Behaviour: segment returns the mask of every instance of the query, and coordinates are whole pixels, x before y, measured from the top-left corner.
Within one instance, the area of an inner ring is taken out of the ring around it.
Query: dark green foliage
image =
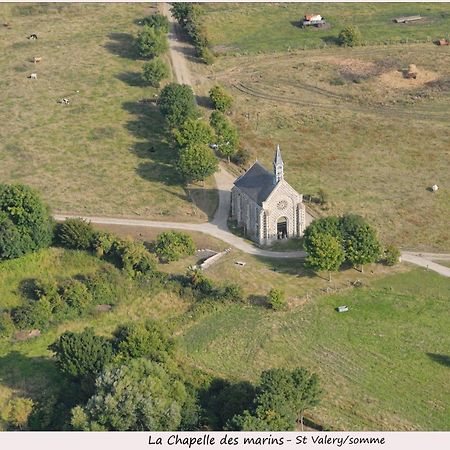
[[[151,58],[159,56],[164,53],[168,50],[168,43],[166,34],[163,30],[156,28],[148,26],[144,26],[142,31],[138,35],[137,40],[137,44],[139,51],[140,55],[145,58]]]
[[[154,321],[149,321],[144,324],[133,323],[119,327],[115,334],[115,345],[119,354],[125,358],[134,358],[145,357],[156,362],[165,362],[173,353],[173,342],[169,337],[167,333],[163,327]]]
[[[0,338],[5,338],[10,337],[13,333],[15,329],[13,320],[8,312],[0,312]]]
[[[246,166],[247,164],[250,160],[251,156],[250,152],[246,149],[242,148],[239,148],[235,154],[231,156],[231,160],[233,163],[238,165],[242,167]]]
[[[236,303],[240,303],[244,301],[244,295],[243,290],[241,286],[237,284],[228,283],[221,287],[216,294],[217,298],[222,301],[227,301]]]
[[[189,18],[193,13],[194,8],[194,4],[192,3],[183,3],[177,2],[179,3],[173,3],[171,7],[171,12],[173,16],[179,23],[182,27],[184,27]]]
[[[117,239],[117,237],[111,233],[100,231],[95,231],[92,241],[92,246],[94,250],[96,255],[101,258],[106,256],[110,251],[114,243]]]
[[[167,17],[163,15],[159,14],[154,14],[143,19],[143,24],[160,30],[165,33],[168,33],[169,29],[169,22]]]
[[[187,85],[182,85],[175,83],[171,83],[163,88],[158,99],[158,105],[161,113],[167,120],[170,125],[174,127],[180,127],[187,119],[196,117],[198,113],[194,95],[191,87]]]
[[[212,65],[215,61],[215,57],[212,51],[207,47],[203,47],[198,49],[197,50],[198,55],[203,62],[208,65]]]
[[[70,218],[57,225],[56,232],[56,237],[59,244],[65,248],[87,250],[91,248],[94,234],[94,229],[90,223],[81,218]]]
[[[188,147],[194,145],[207,145],[213,142],[214,136],[214,132],[212,128],[207,123],[202,120],[192,119],[194,118],[189,118],[182,124],[180,128],[174,131],[174,136],[179,146],[183,148]]]
[[[186,279],[189,286],[199,293],[201,297],[207,297],[214,293],[214,285],[212,281],[208,278],[206,276],[200,269],[189,269],[186,275]]]
[[[12,258],[47,247],[51,244],[53,236],[53,222],[49,213],[48,208],[44,205],[36,191],[24,185],[3,185],[0,185],[0,259]]]
[[[336,216],[327,217],[316,219],[306,228],[304,235],[304,241],[305,245],[308,245],[308,241],[315,235],[320,234],[328,234],[339,239],[342,239],[340,223],[340,218]]]
[[[401,254],[399,249],[396,246],[392,245],[387,245],[384,251],[384,263],[389,266],[393,266],[399,263]]]
[[[302,367],[291,371],[284,369],[271,369],[262,373],[260,382],[252,406],[242,414],[234,417],[228,424],[228,429],[247,431],[285,431],[294,430],[298,422],[302,422],[304,413],[308,409],[318,404],[321,394],[317,376]]]
[[[236,153],[239,140],[238,132],[236,128],[229,119],[225,117],[225,115],[218,111],[213,111],[210,118],[210,123],[215,132],[216,139],[216,143],[218,146],[218,152],[223,156],[229,159]]]
[[[276,311],[278,311],[284,309],[286,305],[285,295],[284,291],[280,289],[272,288],[269,292],[267,300],[268,304],[270,308]]]
[[[140,275],[153,273],[156,269],[156,261],[154,256],[150,254],[146,247],[141,243],[132,241],[116,239],[107,254],[107,258],[113,262],[117,267],[127,273],[129,276],[134,277]]]
[[[14,322],[19,329],[34,329],[44,330],[48,328],[52,319],[52,306],[46,298],[42,298],[41,300],[35,301],[30,301],[23,306],[18,307],[12,311],[12,317]]]
[[[338,39],[338,43],[342,46],[347,46],[351,47],[356,46],[361,44],[362,40],[362,35],[357,26],[346,26],[339,34]]]
[[[35,280],[32,288],[32,292],[34,299],[39,301],[44,299],[48,301],[51,307],[52,314],[58,314],[63,308],[63,301],[60,295],[58,285],[56,281],[51,279],[39,279]]]
[[[83,282],[92,296],[92,302],[97,305],[104,304],[114,304],[117,300],[118,291],[117,286],[122,283],[119,276],[119,273],[116,268],[108,270],[105,269],[94,274],[84,277]]]
[[[62,284],[61,291],[61,296],[64,302],[68,306],[69,310],[81,315],[92,305],[93,301],[92,295],[87,288],[81,281],[74,279],[69,279]]]
[[[108,363],[112,361],[113,355],[113,347],[110,341],[106,338],[102,336],[96,336],[92,328],[86,328],[82,333],[67,332],[63,333],[56,342],[50,345],[49,348],[54,354],[59,370],[63,373],[75,379],[80,380],[87,377],[91,379],[99,374]]]
[[[222,86],[216,85],[210,89],[209,94],[211,100],[213,104],[215,109],[224,113],[230,110],[233,102],[233,98],[228,94]]]
[[[166,62],[159,58],[156,58],[151,61],[144,64],[142,77],[150,86],[159,88],[161,80],[168,78],[170,75],[170,69]]]
[[[361,216],[353,215],[344,215],[341,219],[342,240],[346,259],[354,266],[361,265],[361,271],[363,265],[369,263],[377,261],[381,253],[381,248],[375,231]]]
[[[196,144],[185,148],[180,151],[179,162],[178,160],[177,169],[181,176],[188,182],[194,182],[203,181],[208,177],[214,174],[218,169],[218,160],[209,147],[205,144]]]
[[[223,430],[226,426],[227,422],[231,420],[234,416],[239,415],[251,407],[255,394],[255,389],[251,383],[245,381],[236,383],[231,383],[225,380],[219,379],[214,379],[206,391],[201,396],[201,401],[205,414],[204,420],[206,426],[210,429],[217,431]]]
[[[149,431],[167,431],[179,429],[182,421],[184,404],[188,403],[189,394],[182,381],[170,374],[159,364],[143,359],[134,359],[121,366],[108,368],[103,373],[96,381],[96,390],[95,395],[91,397],[84,408],[78,407],[72,411],[72,424],[75,429],[84,430]]]
[[[196,248],[193,239],[188,234],[180,232],[168,231],[169,232],[164,232],[158,235],[155,244],[155,252],[161,261],[167,262],[176,261],[185,256],[194,255]]]

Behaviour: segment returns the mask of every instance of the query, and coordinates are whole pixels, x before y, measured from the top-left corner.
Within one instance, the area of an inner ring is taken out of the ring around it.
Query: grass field
[[[0,89],[2,93],[0,108],[0,177],[3,182],[22,182],[38,188],[54,210],[64,212],[92,213],[104,215],[140,216],[158,219],[204,221],[210,211],[203,212],[202,203],[215,203],[217,198],[199,198],[200,208],[191,203],[174,168],[175,151],[168,142],[168,131],[154,104],[138,102],[143,99],[152,99],[157,90],[143,85],[140,75],[144,61],[139,60],[133,41],[139,30],[137,21],[154,11],[150,4],[47,4],[0,4],[0,20],[11,25],[0,29]],[[56,103],[63,96],[71,101],[67,106]],[[25,38],[31,33],[36,33],[39,39],[33,42]],[[37,72],[38,80],[27,79],[31,72]],[[34,56],[43,58],[36,66],[32,61]]]
[[[404,248],[441,251],[450,251],[450,229],[442,218],[450,216],[450,187],[448,183],[448,168],[450,164],[450,128],[448,120],[448,106],[450,99],[450,48],[440,48],[427,43],[418,45],[315,50],[278,54],[219,58],[212,68],[197,65],[192,68],[198,74],[199,92],[205,94],[212,84],[218,82],[226,86],[235,99],[233,117],[240,130],[242,145],[252,152],[251,164],[257,157],[267,168],[271,167],[276,144],[280,144],[285,164],[285,178],[300,193],[316,195],[321,188],[329,195],[325,208],[315,210],[320,214],[355,212],[363,215],[376,226],[384,242],[392,242]],[[417,80],[404,79],[400,70],[414,62],[420,71]],[[435,182],[440,188],[436,196],[427,189]]]
[[[241,54],[262,52],[283,51],[334,46],[339,33],[345,26],[356,25],[360,28],[365,45],[418,41],[422,42],[448,36],[450,21],[450,5],[443,3],[389,3],[385,4],[367,3],[283,3],[260,4],[256,3],[210,3],[204,5],[206,27],[216,52]],[[320,13],[330,25],[330,29],[319,29],[312,27],[303,29],[299,28],[299,21],[306,13]],[[406,24],[395,24],[392,19],[397,16],[422,15],[422,21]]]
[[[307,366],[319,374],[326,393],[324,400],[311,416],[317,422],[341,430],[450,430],[450,390],[448,358],[450,321],[447,313],[450,294],[450,280],[418,269],[407,273],[390,276],[373,282],[371,287],[318,298],[285,312],[274,313],[263,308],[231,306],[204,316],[189,324],[179,339],[186,362],[217,376],[239,380],[246,379],[255,380],[261,371],[270,367],[282,367]],[[349,313],[338,315],[333,308],[344,303],[350,307]]]

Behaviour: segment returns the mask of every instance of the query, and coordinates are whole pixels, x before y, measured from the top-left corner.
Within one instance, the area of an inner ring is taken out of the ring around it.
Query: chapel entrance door
[[[283,239],[288,237],[287,228],[287,219],[286,217],[282,217],[278,219],[277,224],[277,238],[279,239]]]

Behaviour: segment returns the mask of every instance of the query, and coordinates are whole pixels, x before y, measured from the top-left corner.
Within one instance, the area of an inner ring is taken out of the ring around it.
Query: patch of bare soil
[[[378,67],[376,63],[363,61],[362,60],[349,58],[343,59],[335,57],[328,57],[323,59],[329,63],[334,64],[339,66],[341,72],[350,73],[356,76],[363,76],[363,77],[372,75],[378,71]]]
[[[403,70],[394,70],[384,73],[379,76],[379,81],[384,85],[390,88],[399,89],[409,89],[414,88],[421,87],[428,83],[438,80],[439,77],[437,73],[431,71],[423,70],[418,67],[416,78],[405,78]]]

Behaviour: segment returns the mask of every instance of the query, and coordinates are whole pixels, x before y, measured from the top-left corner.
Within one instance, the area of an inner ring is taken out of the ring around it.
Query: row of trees
[[[171,11],[174,17],[178,22],[185,33],[189,36],[197,51],[197,56],[201,58],[206,64],[212,64],[214,61],[214,56],[209,47],[209,40],[204,26],[201,22],[201,17],[203,13],[200,3],[173,3],[172,6]]]

